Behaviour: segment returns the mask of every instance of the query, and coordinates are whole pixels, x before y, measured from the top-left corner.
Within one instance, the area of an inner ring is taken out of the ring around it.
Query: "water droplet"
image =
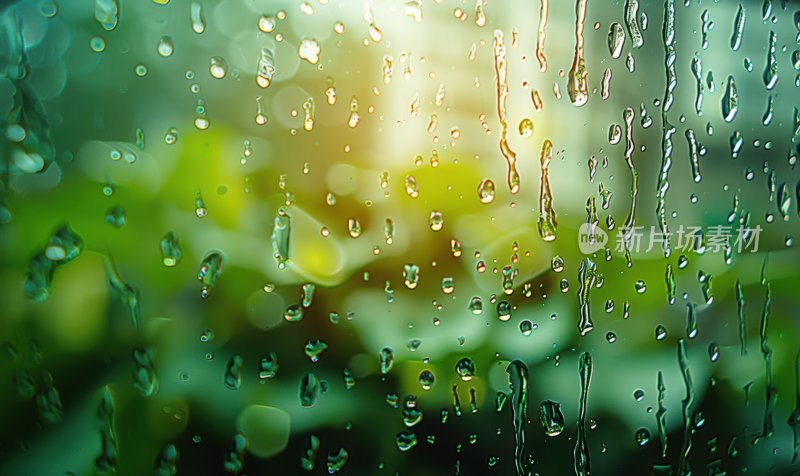
[[[503,300],[498,302],[496,307],[497,315],[498,319],[502,321],[507,321],[510,319],[512,310],[511,304],[507,301]]]
[[[284,207],[279,207],[273,223],[273,229],[271,237],[273,251],[273,255],[279,269],[285,269],[287,263],[291,256],[291,218],[286,212]]]
[[[409,289],[415,289],[419,281],[419,268],[414,264],[410,263],[404,265],[403,271],[404,285]]]
[[[337,473],[342,470],[347,463],[349,458],[348,452],[344,448],[340,448],[337,450],[330,450],[328,454],[326,463],[328,474],[333,474]]]
[[[540,406],[540,419],[546,435],[553,437],[561,434],[565,425],[565,420],[560,403],[550,400],[544,400]]]
[[[213,251],[206,254],[201,263],[197,278],[201,283],[201,296],[204,300],[210,295],[217,283],[217,281],[221,275],[226,259],[225,255],[219,251]]]
[[[559,273],[563,271],[564,269],[564,265],[565,263],[563,258],[559,255],[555,255],[551,260],[551,267],[554,272]]]
[[[108,209],[105,214],[105,221],[109,224],[116,228],[122,228],[126,223],[126,213],[123,207],[115,206]]]
[[[444,220],[441,212],[435,210],[430,212],[429,219],[429,225],[431,230],[436,232],[442,230],[444,224]]]
[[[268,48],[261,48],[260,57],[257,67],[256,82],[261,88],[267,88],[271,83],[276,69],[273,51]]]
[[[468,310],[472,312],[474,315],[478,315],[482,313],[483,309],[483,305],[482,300],[479,296],[473,296],[470,300],[468,307]]]
[[[170,127],[165,134],[164,140],[167,145],[172,145],[176,143],[178,139],[178,131],[175,127]]]
[[[223,79],[227,74],[228,70],[228,66],[226,60],[220,56],[214,56],[210,58],[209,72],[213,78],[218,79]]]
[[[521,333],[525,336],[529,336],[537,326],[534,324],[529,320],[524,320],[522,321],[521,321],[519,326]]]
[[[738,111],[738,94],[734,78],[731,74],[728,78],[726,90],[722,100],[722,114],[725,121],[729,123],[733,121]]]
[[[52,281],[56,268],[77,258],[83,250],[83,239],[66,224],[55,231],[43,251],[38,253],[29,261],[27,274],[24,284],[24,293],[30,299],[36,302],[43,303],[48,299],[52,291],[51,287]]]
[[[117,0],[95,0],[95,18],[100,24],[104,30],[109,31],[113,30],[117,27],[118,23],[119,8]]]
[[[350,114],[348,120],[348,127],[353,128],[357,127],[360,122],[361,118],[358,108],[359,108],[358,100],[356,96],[352,96],[350,104]]]
[[[205,19],[200,1],[201,0],[193,0],[190,7],[190,15],[192,24],[192,28],[194,32],[198,34],[202,34],[205,30]]]
[[[261,32],[267,33],[271,33],[275,29],[276,25],[276,21],[274,17],[270,15],[261,15],[258,20],[257,26]]]
[[[317,362],[319,360],[319,356],[326,350],[328,349],[328,344],[320,340],[308,340],[304,348],[304,352],[307,357],[313,362]]]
[[[469,358],[465,357],[460,359],[457,363],[455,368],[456,372],[460,378],[464,381],[469,381],[473,378],[475,371],[475,364],[473,360]]]
[[[298,48],[298,54],[302,60],[303,59],[314,65],[318,63],[320,58],[321,47],[315,38],[307,38],[302,40]]]
[[[241,387],[243,379],[242,371],[243,363],[242,357],[238,355],[232,355],[229,359],[226,365],[224,376],[224,383],[227,388],[233,390],[237,390]]]
[[[708,352],[709,358],[711,362],[718,362],[720,350],[718,344],[711,342],[708,347]]]
[[[645,428],[641,428],[636,431],[635,435],[635,439],[636,443],[640,446],[645,446],[649,443],[650,439],[650,435],[649,431]]]
[[[106,47],[106,42],[103,38],[98,36],[93,36],[90,41],[90,47],[93,51],[98,53],[105,51]]]
[[[409,450],[417,445],[417,441],[416,434],[412,432],[405,431],[397,434],[395,439],[398,449],[404,452]]]
[[[289,305],[286,309],[284,313],[284,317],[286,321],[291,322],[298,322],[302,320],[304,315],[303,313],[303,309],[299,304],[295,303]]]
[[[300,379],[299,396],[301,405],[307,408],[314,405],[320,393],[320,382],[314,373],[307,373]]]
[[[157,50],[158,54],[162,57],[170,57],[174,52],[174,45],[172,40],[170,36],[162,36],[157,46]]]
[[[379,356],[380,364],[380,371],[382,375],[387,375],[392,368],[394,364],[394,352],[391,348],[387,347],[383,347],[380,352]]]
[[[645,282],[641,280],[637,280],[635,283],[635,289],[637,293],[642,294],[646,292],[647,288]]]
[[[620,57],[624,46],[626,36],[622,26],[619,23],[615,22],[610,25],[608,36],[608,50],[614,60]]]
[[[419,376],[419,382],[424,390],[430,390],[434,384],[435,378],[434,373],[426,369],[421,372]]]
[[[520,122],[518,128],[519,133],[522,138],[527,139],[532,137],[534,129],[534,125],[530,118],[523,118]]]
[[[158,389],[158,381],[154,365],[155,352],[152,347],[136,348],[133,353],[134,369],[134,386],[140,393],[143,397],[149,397],[155,394]]]

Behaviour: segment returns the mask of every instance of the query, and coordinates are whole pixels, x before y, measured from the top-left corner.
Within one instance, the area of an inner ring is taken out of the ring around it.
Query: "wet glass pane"
[[[800,255],[795,240],[800,230],[800,5],[788,0],[17,0],[0,4],[0,447],[0,475],[192,475],[319,474],[388,475],[793,474],[798,472]]]

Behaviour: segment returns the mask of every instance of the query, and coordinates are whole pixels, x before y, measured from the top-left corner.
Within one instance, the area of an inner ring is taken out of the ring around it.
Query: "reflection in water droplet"
[[[482,299],[478,296],[473,296],[470,300],[468,308],[473,314],[477,315],[481,314],[483,310],[483,306]]]
[[[307,38],[302,40],[298,48],[298,54],[302,60],[303,59],[314,65],[318,63],[320,59],[321,47],[315,38]]]
[[[493,43],[495,72],[496,76],[497,104],[497,108],[498,116],[501,127],[501,135],[499,145],[501,153],[507,164],[507,180],[509,189],[512,194],[518,193],[520,186],[520,178],[516,166],[516,154],[510,147],[507,140],[508,127],[506,118],[507,114],[506,109],[506,105],[509,92],[507,80],[508,68],[507,70],[506,49],[503,38],[503,34],[501,30],[495,30]]]
[[[624,12],[625,22],[631,39],[633,48],[641,48],[643,44],[643,38],[638,21],[639,0],[625,0]]]
[[[436,232],[442,230],[444,225],[444,221],[442,213],[435,210],[430,212],[429,219],[429,225],[431,230]]]
[[[495,196],[495,186],[494,182],[490,179],[485,179],[480,182],[478,187],[477,192],[479,199],[481,203],[486,204],[490,203],[494,200]]]
[[[569,72],[568,91],[571,102],[576,106],[580,107],[588,102],[589,96],[587,74],[587,70],[584,57],[584,32],[586,13],[587,0],[576,0],[576,32],[575,30],[576,41],[573,62]]]
[[[274,30],[276,25],[276,21],[274,17],[270,15],[261,15],[258,20],[257,25],[259,30],[265,33],[270,33]]]
[[[404,265],[403,271],[404,285],[409,289],[415,289],[419,281],[419,268],[415,265],[410,263]]]
[[[116,228],[122,228],[126,223],[126,213],[123,208],[118,206],[110,207],[106,212],[105,217],[105,221],[109,224]]]
[[[358,109],[359,105],[356,96],[352,96],[350,104],[350,114],[348,120],[348,126],[351,128],[355,128],[359,123],[361,119]]]
[[[261,88],[267,88],[271,83],[276,69],[273,51],[266,47],[261,49],[260,58],[257,65],[256,82]]]
[[[174,53],[174,47],[173,42],[170,36],[162,36],[158,44],[157,49],[158,54],[163,57],[169,57]]]
[[[734,78],[731,74],[727,80],[727,84],[726,91],[722,99],[722,112],[724,120],[729,123],[733,121],[738,111],[738,94]]]
[[[622,26],[619,23],[615,22],[610,25],[608,36],[608,48],[609,52],[614,59],[620,58],[626,37]]]
[[[119,8],[117,0],[95,0],[95,18],[105,30],[109,31],[113,30],[117,27],[118,23]]]
[[[530,138],[533,134],[534,129],[534,125],[532,121],[528,118],[523,118],[520,122],[518,127],[519,133],[521,137],[526,139]]]
[[[540,406],[540,415],[541,423],[545,431],[545,434],[551,437],[558,436],[563,431],[565,424],[565,420],[560,403],[550,400],[544,400]]]
[[[342,470],[347,463],[349,458],[348,452],[344,448],[340,448],[337,450],[330,450],[327,456],[326,466],[327,468],[328,474],[333,474],[337,473]]]
[[[227,74],[228,67],[225,59],[219,56],[213,56],[210,60],[209,72],[213,78],[220,79],[224,78]]]
[[[390,347],[385,347],[381,349],[379,356],[380,366],[380,371],[382,375],[387,375],[392,368],[394,364],[394,352]]]
[[[192,28],[194,32],[198,34],[202,34],[205,30],[205,19],[200,0],[193,0],[190,7],[190,15],[192,24]]]
[[[201,284],[201,296],[204,300],[207,298],[216,285],[217,281],[222,273],[223,266],[226,260],[225,256],[222,252],[214,251],[208,253],[202,261],[197,277]]]
[[[473,360],[469,358],[465,357],[460,359],[456,364],[455,370],[459,377],[464,381],[469,381],[473,378],[475,371],[475,364]]]
[[[226,387],[232,390],[237,390],[241,387],[243,379],[242,369],[243,365],[243,360],[241,356],[237,355],[232,355],[227,363],[224,375],[224,383]]]
[[[649,443],[650,439],[650,435],[649,431],[645,428],[639,428],[635,433],[635,439],[636,443],[640,446],[645,446]]]
[[[497,315],[498,319],[502,321],[508,321],[511,317],[512,308],[510,303],[504,300],[498,302],[496,307]]]

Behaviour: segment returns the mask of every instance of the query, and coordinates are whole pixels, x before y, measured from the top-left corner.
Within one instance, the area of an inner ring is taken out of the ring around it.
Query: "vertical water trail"
[[[724,121],[729,123],[734,120],[738,112],[738,91],[736,86],[734,77],[729,74],[727,81],[726,91],[722,99],[722,112]]]
[[[116,428],[116,403],[110,385],[106,385],[103,389],[103,393],[100,400],[97,410],[97,416],[100,421],[101,449],[100,455],[95,460],[95,468],[98,473],[116,473],[119,449]]]
[[[587,256],[581,263],[578,274],[579,288],[578,292],[579,312],[579,316],[578,329],[581,336],[585,335],[593,329],[593,323],[591,319],[590,304],[590,293],[595,283],[596,277],[596,265]]]
[[[703,179],[700,171],[699,154],[699,146],[696,137],[696,132],[690,128],[686,130],[685,135],[687,139],[691,169],[694,183],[698,183]]]
[[[676,287],[673,269],[671,263],[668,263],[666,267],[665,276],[667,291],[668,302],[670,305],[674,304],[676,300],[675,295],[676,291]]]
[[[513,422],[515,434],[515,463],[517,476],[525,476],[524,459],[524,453],[525,437],[524,426],[527,419],[527,387],[528,369],[524,362],[518,359],[513,361],[507,366],[506,371],[508,375],[512,394],[512,402]]]
[[[698,116],[702,116],[702,108],[704,96],[704,89],[702,73],[702,62],[699,56],[695,55],[692,60],[691,65],[691,69],[696,82],[696,88],[695,109]]]
[[[587,77],[588,75],[585,63],[584,52],[584,34],[587,0],[576,0],[576,26],[575,35],[576,39],[573,62],[569,74],[568,91],[571,102],[576,106],[580,107],[587,103],[589,98],[588,83]]]
[[[662,458],[666,458],[667,450],[666,410],[664,403],[666,389],[663,378],[663,374],[659,369],[657,385],[658,395],[658,407],[656,415],[659,438],[661,446],[661,454]]]
[[[546,27],[548,18],[549,0],[540,0],[540,14],[536,49],[535,53],[540,67],[540,72],[546,72],[547,68],[547,60],[544,51],[544,45],[546,37]]]
[[[691,438],[692,432],[692,406],[694,402],[694,391],[687,357],[686,353],[684,339],[678,340],[678,361],[685,385],[686,395],[682,402],[682,409],[684,425],[683,440],[678,467],[676,473],[679,476],[687,476],[691,474],[688,462],[688,457],[692,447],[692,442]]]
[[[623,226],[626,257],[630,266],[630,241],[635,221],[635,213],[638,190],[638,175],[633,162],[633,154],[635,147],[633,139],[633,122],[635,114],[634,110],[630,107],[626,107],[623,113],[625,125],[625,129],[626,147],[624,153],[624,157],[631,173],[631,203],[629,213]]]
[[[592,370],[592,356],[587,352],[583,352],[580,357],[579,371],[581,384],[581,388],[578,425],[577,429],[576,444],[574,451],[574,467],[576,476],[589,476],[591,472],[590,456],[587,441],[585,424],[588,394]]]
[[[767,90],[772,90],[778,82],[778,63],[775,55],[776,49],[776,35],[774,31],[770,31],[769,41],[767,51],[767,57],[765,69],[763,75],[763,79]]]
[[[638,22],[638,18],[639,0],[626,0],[624,7],[624,13],[625,21],[632,43],[633,48],[641,48],[643,44],[643,37]]]
[[[743,5],[740,3],[735,17],[733,31],[730,42],[731,49],[734,51],[738,51],[741,45],[742,40],[743,36],[746,17]]]
[[[664,95],[662,109],[662,158],[656,193],[657,202],[656,213],[658,219],[659,229],[665,239],[661,242],[664,255],[668,258],[671,254],[671,244],[669,238],[669,230],[666,220],[666,197],[669,186],[669,173],[672,163],[672,152],[673,148],[672,137],[676,130],[669,122],[668,113],[674,102],[674,91],[677,85],[677,77],[675,65],[676,59],[676,52],[674,44],[675,36],[675,9],[674,0],[666,0],[662,33],[664,42],[665,56],[666,85]],[[698,101],[702,102],[702,93],[697,93],[700,94]]]
[[[800,350],[798,352],[795,363],[795,376],[796,382],[795,386],[796,400],[796,404],[795,408],[788,418],[787,423],[792,429],[793,435],[793,453],[792,464],[796,463],[798,456],[798,449],[799,445],[798,438],[798,424],[800,424]]]
[[[287,263],[291,256],[290,254],[291,250],[291,217],[286,211],[284,207],[280,207],[273,221],[273,228],[271,238],[273,251],[273,255],[276,261],[278,268],[282,270],[286,268]]]
[[[740,280],[737,279],[735,289],[737,304],[737,310],[739,325],[740,352],[742,356],[747,355],[746,344],[745,310],[745,300],[742,286]]]
[[[508,128],[506,116],[506,105],[508,94],[506,48],[503,38],[503,34],[501,30],[495,30],[493,46],[494,50],[494,61],[496,77],[497,105],[497,111],[501,129],[501,137],[499,143],[500,150],[507,164],[507,180],[510,192],[513,194],[519,193],[520,183],[520,178],[516,166],[516,154],[510,147],[507,140],[507,136]]]
[[[765,406],[763,418],[762,431],[754,439],[754,443],[766,438],[770,438],[774,432],[773,409],[777,399],[777,388],[773,385],[772,376],[772,350],[769,345],[767,332],[768,330],[769,310],[771,302],[771,286],[769,282],[765,282],[766,291],[760,326],[760,346],[765,365]]]
[[[552,241],[556,239],[557,231],[557,225],[556,214],[552,205],[553,199],[549,177],[549,165],[552,159],[552,144],[550,140],[545,140],[543,144],[540,159],[541,169],[539,202],[540,208],[540,217],[538,223],[539,234],[544,241]]]

